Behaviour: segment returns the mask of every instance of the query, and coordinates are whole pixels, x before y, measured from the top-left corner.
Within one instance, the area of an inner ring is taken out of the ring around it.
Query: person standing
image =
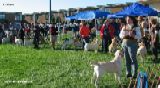
[[[141,30],[142,40],[141,38],[142,41],[145,45],[148,52],[149,52],[150,48],[150,44],[148,43],[150,43],[149,38],[149,28],[148,30],[149,25],[147,19],[145,17],[139,16],[138,19],[138,23]]]
[[[52,48],[55,49],[55,43],[57,39],[58,31],[58,27],[55,27],[55,24],[50,24],[50,40]]]
[[[85,43],[89,43],[90,30],[86,23],[83,23],[81,27],[80,28],[79,33],[81,37],[83,40],[83,49],[85,44]]]
[[[25,34],[23,28],[21,28],[18,32],[17,38],[22,39],[23,45],[24,43],[24,38]]]
[[[157,22],[157,20],[155,19],[151,19],[151,28],[150,32],[151,38],[151,50],[153,54],[153,61],[157,61],[158,59],[158,49],[159,37],[158,32],[159,34],[159,28]]]
[[[137,59],[136,57],[137,53],[138,45],[137,41],[141,39],[141,34],[140,27],[138,27],[137,20],[136,21],[135,17],[128,17],[130,16],[126,17],[126,23],[122,28],[120,34],[121,35],[119,35],[122,40],[122,47],[124,52],[124,56],[126,60],[126,69],[127,67],[126,71],[127,77],[131,77],[135,78],[137,77],[138,65]]]
[[[107,53],[108,51],[108,47],[111,42],[111,40],[114,36],[114,27],[110,24],[109,20],[105,20],[105,21],[100,30],[100,36],[102,40],[102,51],[103,53]]]
[[[39,45],[40,35],[40,28],[38,24],[35,24],[34,33],[34,48],[39,49]]]

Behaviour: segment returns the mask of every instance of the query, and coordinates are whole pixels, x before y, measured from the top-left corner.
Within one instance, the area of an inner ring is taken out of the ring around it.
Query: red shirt
[[[107,30],[108,28],[109,33],[112,39],[113,37],[114,39],[114,34],[115,30],[113,26],[110,24],[109,23]],[[105,30],[105,25],[102,25],[102,26],[100,30],[100,37],[103,38],[104,28]]]
[[[58,35],[58,31],[57,33],[58,29],[57,27],[50,27],[50,31],[51,35]]]
[[[90,31],[89,27],[83,26],[81,27],[80,28],[80,34],[84,39],[84,37],[88,37],[90,33]]]
[[[28,33],[30,32],[30,29],[29,28],[25,28],[24,31]]]

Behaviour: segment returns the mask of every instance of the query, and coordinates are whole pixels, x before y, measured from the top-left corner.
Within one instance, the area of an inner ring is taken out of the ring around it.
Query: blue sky
[[[0,0],[0,12],[2,11],[9,12],[13,12],[17,11],[18,12],[29,13],[36,12],[49,11],[49,0]],[[112,4],[116,4],[130,2],[135,2],[139,0],[52,0],[52,10],[66,9],[71,8],[76,8],[81,7],[92,6],[101,5]],[[13,4],[11,5],[5,5],[7,4]]]

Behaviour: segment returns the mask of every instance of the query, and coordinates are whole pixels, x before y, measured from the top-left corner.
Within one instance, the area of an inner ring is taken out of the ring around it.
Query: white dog
[[[139,42],[139,47],[137,51],[137,55],[140,55],[141,56],[141,60],[143,63],[143,59],[146,57],[147,53],[147,50],[145,45],[142,41],[140,44]]]
[[[33,43],[33,39],[26,39],[25,37],[24,42],[24,46],[31,46]]]
[[[96,54],[98,51],[98,46],[99,48],[98,39],[94,39],[96,40],[92,43],[85,43],[84,48],[85,51],[91,50],[95,50]]]
[[[22,39],[19,39],[15,38],[15,44],[18,45],[23,45],[23,43]]]
[[[121,68],[121,62],[123,55],[122,51],[120,50],[118,50],[115,52],[115,56],[113,60],[109,62],[99,62],[91,63],[91,66],[95,67],[94,68],[94,70],[92,82],[94,81],[96,88],[98,87],[97,83],[100,76],[101,77],[105,72],[108,73],[115,73],[115,79],[118,79],[119,83],[122,83],[120,82]]]

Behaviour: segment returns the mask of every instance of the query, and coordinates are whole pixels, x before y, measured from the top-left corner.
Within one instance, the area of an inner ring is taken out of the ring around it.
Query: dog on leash
[[[84,48],[85,51],[92,50],[94,50],[96,54],[98,52],[99,42],[98,44],[98,39],[96,39],[91,43],[85,43]]]
[[[114,39],[113,37],[112,42],[109,46],[108,49],[109,49],[109,53],[114,53],[118,48],[118,44],[115,37]]]
[[[109,62],[97,62],[91,63],[91,66],[94,67],[93,77],[92,80],[93,83],[93,80],[96,87],[97,88],[98,87],[97,83],[100,77],[105,73],[115,73],[115,79],[118,79],[119,83],[121,83],[120,79],[121,71],[121,62],[123,55],[122,51],[121,50],[118,50],[115,52],[115,56],[113,60]]]
[[[145,44],[142,42],[138,44],[139,46],[138,50],[137,51],[137,55],[140,55],[141,56],[141,60],[143,63],[143,59],[146,57],[147,53],[147,50]]]

